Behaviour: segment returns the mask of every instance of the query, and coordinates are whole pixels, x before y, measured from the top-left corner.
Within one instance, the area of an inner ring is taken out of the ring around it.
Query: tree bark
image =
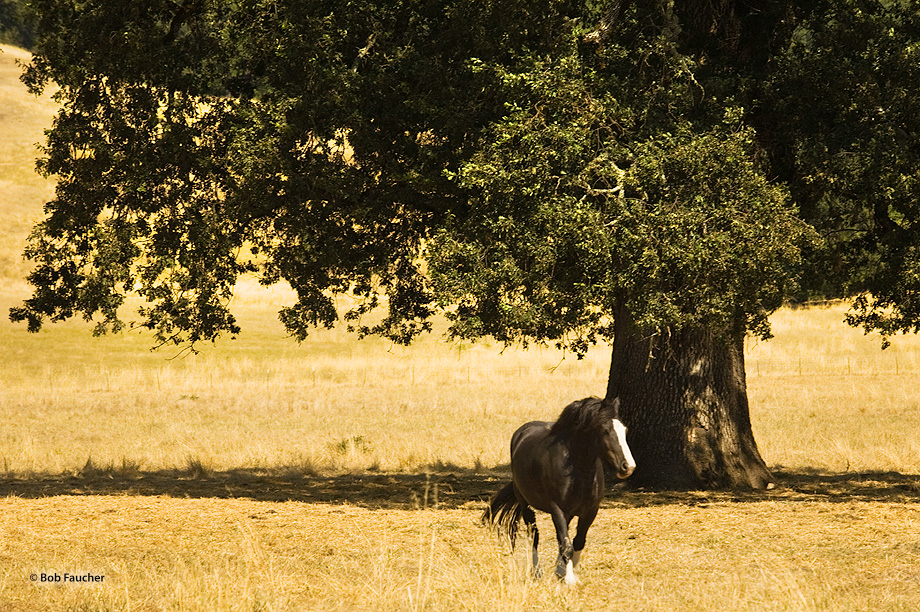
[[[638,467],[630,479],[633,486],[657,489],[772,488],[774,480],[761,457],[752,433],[746,389],[743,349],[744,330],[717,333],[707,329],[658,330],[655,334],[645,334],[634,325],[628,314],[617,317],[607,397],[620,397],[620,418],[628,428],[628,441]]]

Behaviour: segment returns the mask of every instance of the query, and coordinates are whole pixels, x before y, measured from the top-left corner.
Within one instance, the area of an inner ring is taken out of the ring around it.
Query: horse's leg
[[[561,509],[554,505],[550,512],[556,532],[559,549],[559,553],[557,558],[555,574],[559,579],[563,580],[568,584],[575,584],[576,580],[574,575],[572,557],[574,553],[572,543],[568,535],[568,522]]]
[[[586,538],[586,534],[593,522],[597,513],[597,508],[593,511],[585,514],[579,517],[577,525],[576,534],[573,543],[573,556],[572,558],[573,568],[578,566],[581,554],[585,546]]]
[[[536,522],[536,516],[534,511],[529,507],[525,506],[522,512],[522,517],[526,526],[532,535],[532,576],[536,579],[541,578],[541,572],[539,566],[538,550],[539,534]]]

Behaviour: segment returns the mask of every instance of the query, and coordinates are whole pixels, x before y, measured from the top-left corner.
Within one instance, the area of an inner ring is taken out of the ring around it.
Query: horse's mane
[[[614,404],[609,404],[596,397],[589,397],[572,403],[565,407],[555,423],[551,425],[550,433],[554,435],[564,435],[592,430],[600,426],[604,421],[618,417],[618,401],[614,400]]]

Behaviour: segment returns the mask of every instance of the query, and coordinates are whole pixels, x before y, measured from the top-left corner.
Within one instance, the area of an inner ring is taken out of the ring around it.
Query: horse
[[[585,545],[586,534],[597,514],[605,489],[604,463],[608,464],[621,480],[633,473],[636,465],[626,441],[626,429],[619,419],[619,398],[608,401],[590,397],[566,405],[556,422],[535,421],[524,424],[514,432],[510,444],[512,481],[495,495],[482,516],[482,523],[508,535],[513,549],[519,523],[522,519],[532,536],[533,577],[540,578],[538,554],[539,535],[533,508],[550,514],[555,528],[559,550],[554,574],[567,584],[575,584],[577,580],[574,573]],[[578,516],[575,540],[569,539],[569,523]]]

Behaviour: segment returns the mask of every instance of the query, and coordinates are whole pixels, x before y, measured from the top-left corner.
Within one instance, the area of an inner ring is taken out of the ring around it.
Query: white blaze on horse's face
[[[618,477],[622,479],[627,477],[632,474],[635,469],[636,464],[626,440],[626,428],[619,419],[613,419],[613,427],[615,432],[621,449],[623,453],[625,464],[625,469],[619,470]]]

